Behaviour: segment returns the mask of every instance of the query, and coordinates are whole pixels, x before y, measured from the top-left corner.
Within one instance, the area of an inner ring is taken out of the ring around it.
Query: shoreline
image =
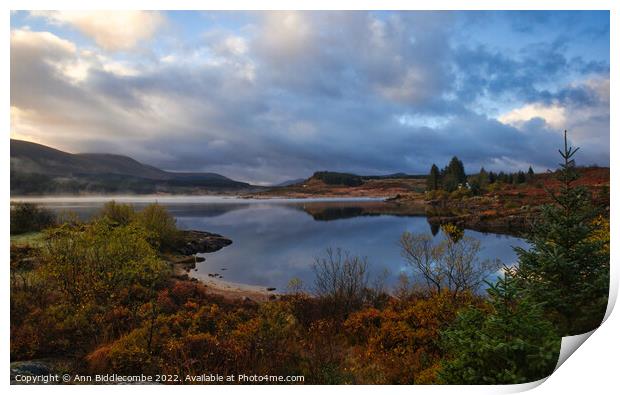
[[[242,283],[233,282],[214,278],[209,278],[203,275],[190,274],[189,277],[197,280],[209,290],[213,293],[220,295],[226,298],[233,299],[249,300],[257,302],[262,302],[276,299],[282,295],[275,290],[269,292],[267,287]]]
[[[232,244],[233,241],[219,234],[202,231],[186,230],[183,233],[183,241],[176,249],[175,254],[162,256],[172,267],[171,279],[197,282],[210,293],[222,296],[227,299],[260,302],[276,299],[280,294],[273,288],[228,281],[206,274],[198,273],[194,270],[199,263],[204,262],[206,258],[196,255],[200,253],[206,254],[215,252]]]
[[[263,302],[273,300],[281,296],[283,294],[273,290],[269,291],[267,287],[229,281],[211,277],[207,275],[197,273],[191,270],[197,265],[190,265],[180,262],[170,262],[173,267],[173,272],[171,278],[179,280],[185,280],[197,282],[205,288],[210,293],[224,297],[224,299]]]

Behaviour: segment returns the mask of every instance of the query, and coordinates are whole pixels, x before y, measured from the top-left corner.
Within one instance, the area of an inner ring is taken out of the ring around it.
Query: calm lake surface
[[[307,287],[313,283],[312,265],[315,257],[324,257],[326,248],[340,248],[354,255],[367,257],[371,271],[371,276],[379,276],[387,270],[387,285],[394,285],[401,271],[410,272],[405,261],[401,256],[398,241],[404,231],[433,234],[425,216],[369,215],[369,209],[381,204],[377,199],[282,199],[254,200],[224,197],[114,197],[115,201],[131,203],[138,209],[142,206],[155,201],[166,206],[175,217],[180,228],[215,232],[232,239],[233,244],[215,253],[203,254],[207,261],[198,264],[192,275],[199,277],[218,272],[227,281],[270,287],[283,291],[292,278],[299,277]],[[528,246],[522,239],[503,235],[487,234],[466,230],[465,234],[481,241],[481,258],[497,258],[507,265],[513,265],[517,259],[512,246]],[[113,197],[84,198],[68,198],[12,199],[34,201],[57,212],[73,211],[85,220],[95,214],[106,201]]]

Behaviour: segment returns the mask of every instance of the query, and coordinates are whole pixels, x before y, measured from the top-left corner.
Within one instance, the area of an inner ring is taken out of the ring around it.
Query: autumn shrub
[[[99,217],[104,217],[117,224],[122,225],[127,225],[136,219],[136,213],[132,205],[126,204],[118,203],[113,200],[112,201],[105,203],[99,213]]]
[[[233,332],[233,338],[241,344],[243,351],[243,359],[249,364],[248,368],[253,370],[257,374],[296,374],[300,359],[299,347],[299,326],[288,305],[280,302],[261,304],[257,316],[239,325]]]
[[[301,373],[305,376],[306,383],[311,384],[350,384],[354,382],[354,378],[350,371],[347,370],[346,359],[349,352],[349,347],[343,335],[342,326],[340,321],[332,319],[319,319],[311,322],[309,326],[302,326],[301,335],[299,341],[301,358],[300,356],[299,364]]]
[[[156,203],[149,205],[139,212],[137,218],[137,223],[145,229],[148,233],[147,238],[155,248],[162,250],[168,250],[175,247],[179,241],[180,237],[180,233],[176,226],[176,221],[172,215],[162,206]]]
[[[365,300],[366,292],[369,287],[368,270],[368,261],[364,258],[350,255],[348,252],[336,249],[327,248],[325,257],[316,258],[312,268],[315,274],[314,285],[314,291],[326,309],[334,315],[344,316],[361,307]]]
[[[52,226],[55,224],[55,215],[50,210],[40,207],[33,203],[20,202],[11,205],[10,218],[10,234],[20,234],[30,232],[36,232]]]
[[[93,345],[108,342],[131,329],[141,320],[140,307],[155,297],[157,288],[162,286],[169,273],[168,266],[158,258],[156,253],[146,240],[144,229],[132,224],[121,227],[104,217],[86,225],[75,225],[65,224],[48,231],[45,243],[41,248],[39,265],[31,272],[32,280],[26,289],[21,285],[12,287],[12,304],[25,313],[20,317],[12,317],[12,341],[16,346],[12,348],[12,356],[42,356],[66,353],[77,354],[88,351]],[[37,335],[39,340],[32,341],[28,349],[19,349],[23,336],[30,331],[29,327],[44,327],[45,331]],[[26,303],[35,304],[38,308],[26,307]]]
[[[356,383],[401,384],[427,384],[435,381],[435,374],[442,356],[440,341],[440,332],[449,327],[459,310],[467,306],[481,304],[481,300],[469,293],[460,294],[456,300],[448,291],[422,298],[402,301],[394,301],[386,308],[382,310],[371,308],[351,314],[344,324],[344,332],[353,348],[347,361],[348,370],[353,373]]]
[[[121,372],[126,375],[154,373],[157,369],[157,361],[151,354],[147,345],[147,328],[141,327],[130,332],[112,343],[101,346],[85,357],[89,365],[91,372],[103,374],[116,373]]]
[[[504,204],[504,208],[508,210],[512,210],[520,207],[518,203],[516,202],[507,202]]]
[[[86,299],[91,298],[98,303],[110,302],[110,296],[117,296],[121,289],[136,285],[140,285],[150,288],[163,281],[168,272],[167,265],[158,258],[156,253],[146,241],[146,231],[139,226],[131,225],[118,227],[106,219],[96,221],[82,229],[69,226],[61,226],[49,232],[46,246],[43,250],[43,257],[45,264],[43,268],[45,275],[65,294],[66,298],[77,304]]]
[[[504,187],[506,185],[502,182],[496,182],[489,185],[487,189],[489,193],[495,193],[501,191]]]
[[[436,190],[426,191],[425,194],[425,200],[445,200],[450,196],[449,192],[446,191],[442,189],[438,189]]]
[[[470,197],[473,195],[470,189],[465,187],[462,187],[450,192],[449,197],[451,199],[457,200],[465,198]]]
[[[600,245],[600,253],[608,256],[610,252],[610,223],[609,219],[601,215],[600,215],[592,220],[591,224],[593,229],[589,241]]]

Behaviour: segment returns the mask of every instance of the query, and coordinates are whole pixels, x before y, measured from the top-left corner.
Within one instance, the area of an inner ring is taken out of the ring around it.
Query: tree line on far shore
[[[527,172],[520,170],[516,172],[505,172],[501,171],[498,173],[491,171],[486,171],[483,166],[478,173],[473,175],[467,176],[465,172],[463,163],[458,157],[454,156],[446,167],[440,170],[435,163],[432,165],[426,180],[426,191],[432,191],[441,190],[451,192],[464,188],[468,189],[475,195],[487,190],[491,184],[522,184],[532,180],[534,177],[534,172],[531,165]]]

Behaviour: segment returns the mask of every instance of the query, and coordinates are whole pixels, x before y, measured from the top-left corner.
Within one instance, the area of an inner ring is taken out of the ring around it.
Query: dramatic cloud
[[[98,45],[105,49],[115,51],[133,49],[140,41],[150,38],[162,24],[164,19],[158,12],[136,11],[33,11],[31,15],[46,18],[51,24],[70,25],[95,40]]]
[[[125,16],[90,13],[79,16],[52,12],[43,15],[13,14],[11,38],[11,135],[75,152],[104,151],[130,155],[141,161],[172,170],[217,172],[246,182],[269,183],[307,176],[317,170],[349,171],[358,173],[427,172],[432,162],[442,166],[455,154],[464,160],[467,170],[527,168],[530,164],[539,170],[554,167],[562,130],[569,129],[572,142],[582,146],[579,160],[583,163],[609,164],[609,31],[599,28],[609,13],[583,12],[570,14],[571,23],[560,35],[552,27],[569,17],[562,13],[545,13],[544,22],[528,13],[372,12],[140,13]],[[165,18],[166,32],[155,32]]]
[[[543,104],[535,103],[537,104],[529,104],[511,111],[503,115],[498,118],[501,122],[514,125],[520,125],[535,118],[541,118],[549,125],[556,128],[563,128],[566,124],[566,113],[565,108],[555,105],[547,106]]]

